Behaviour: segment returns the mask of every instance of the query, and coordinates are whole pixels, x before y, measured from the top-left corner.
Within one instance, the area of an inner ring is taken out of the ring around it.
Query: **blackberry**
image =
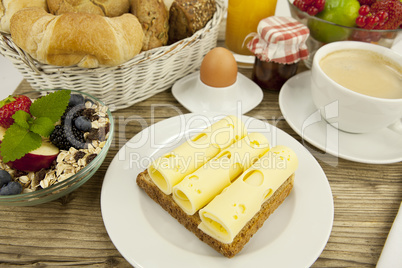
[[[85,138],[84,137],[84,133],[76,128],[74,125],[57,125],[54,130],[50,136],[50,140],[54,145],[60,149],[64,150],[68,150],[72,147],[76,148],[77,149],[81,149],[86,148]]]
[[[61,124],[63,125],[67,123],[68,124],[69,124],[84,113],[85,109],[86,108],[82,105],[78,105],[73,107],[68,107],[61,118]]]
[[[72,147],[77,149],[81,149],[86,148],[86,144],[84,136],[84,132],[78,129],[75,125],[75,120],[81,116],[84,112],[86,110],[84,105],[78,105],[74,106],[70,106],[66,108],[66,110],[60,120],[60,125],[55,126],[54,130],[50,136],[50,140],[54,145],[60,149],[64,150],[68,150]]]

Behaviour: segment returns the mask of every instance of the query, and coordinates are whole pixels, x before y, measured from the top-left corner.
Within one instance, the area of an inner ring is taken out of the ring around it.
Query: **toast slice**
[[[137,176],[137,185],[144,190],[148,196],[156,202],[181,224],[196,235],[199,239],[207,244],[226,257],[231,258],[235,256],[247,244],[250,239],[264,223],[268,218],[282,203],[290,193],[293,187],[294,181],[294,174],[291,175],[263,205],[258,213],[247,223],[230,244],[226,244],[219,241],[206,234],[197,227],[201,221],[198,212],[193,215],[188,215],[176,204],[171,195],[164,194],[153,182],[148,174],[147,169]]]

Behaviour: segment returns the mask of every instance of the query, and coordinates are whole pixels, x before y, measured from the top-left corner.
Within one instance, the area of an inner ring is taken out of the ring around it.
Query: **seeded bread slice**
[[[224,256],[230,258],[234,257],[247,244],[250,239],[264,223],[268,218],[282,203],[290,193],[293,187],[294,181],[294,174],[289,177],[281,186],[262,206],[259,212],[248,222],[234,239],[232,243],[228,244],[223,243],[202,232],[198,227],[201,221],[198,212],[193,215],[188,215],[176,204],[171,195],[164,194],[152,181],[146,170],[137,176],[137,185],[144,190],[150,198],[151,198],[156,202],[181,224],[196,235],[200,240],[206,243]]]
[[[169,37],[168,44],[171,44],[183,39],[192,35],[197,31],[203,28],[206,24],[213,16],[216,11],[216,4],[215,0],[175,0],[172,4],[169,11]]]

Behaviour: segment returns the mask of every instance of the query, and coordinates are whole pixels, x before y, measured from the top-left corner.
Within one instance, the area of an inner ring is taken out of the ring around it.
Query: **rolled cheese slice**
[[[257,133],[250,133],[250,134],[233,144],[206,163],[201,167],[186,177],[179,183],[173,187],[173,199],[188,215],[192,215],[211,201],[219,193],[263,155],[269,150],[269,142],[263,134]]]
[[[223,243],[231,243],[235,237],[247,223],[260,209],[263,203],[270,198],[275,191],[295,172],[298,166],[298,159],[295,153],[290,149],[284,146],[276,146],[271,149],[229,186],[223,190],[223,192],[215,197],[211,202],[199,211],[201,222],[198,227],[205,233]]]
[[[247,135],[247,131],[242,121],[238,118],[234,116],[228,116],[213,124],[172,151],[155,160],[148,168],[148,172],[152,180],[162,192],[168,195],[172,193],[173,186],[179,183],[185,176],[189,175],[224,149]]]

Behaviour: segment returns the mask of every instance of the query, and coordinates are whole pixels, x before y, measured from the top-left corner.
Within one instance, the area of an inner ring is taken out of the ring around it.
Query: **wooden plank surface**
[[[0,211],[0,264],[9,265],[25,265],[29,264],[54,266],[63,265],[89,265],[105,267],[122,267],[130,266],[114,247],[107,234],[103,223],[100,208],[100,195],[103,178],[110,162],[119,149],[133,136],[142,130],[142,126],[135,120],[126,120],[133,114],[144,119],[147,125],[177,115],[177,109],[166,109],[166,104],[173,105],[184,113],[189,112],[179,104],[168,90],[134,106],[113,113],[117,125],[125,125],[124,129],[117,127],[115,134],[116,139],[104,163],[92,179],[68,196],[56,201],[33,207],[2,207]],[[382,165],[361,164],[326,155],[305,142],[293,131],[282,117],[278,105],[278,93],[265,91],[263,101],[258,107],[246,115],[264,119],[290,134],[296,139],[305,144],[317,158],[328,178],[333,192],[335,211],[333,230],[327,245],[313,267],[374,267],[378,259],[402,198],[402,170],[401,163]],[[29,91],[30,87],[25,81],[19,86],[18,91]],[[250,71],[243,71],[247,76]]]
[[[32,207],[0,207],[0,267],[17,266],[52,266],[130,267],[129,263],[117,251],[106,232],[101,215],[100,198],[102,182],[108,166],[119,149],[132,137],[144,128],[138,121],[129,119],[134,115],[144,119],[148,126],[167,118],[178,115],[178,110],[166,108],[171,104],[184,114],[188,112],[173,97],[169,89],[131,107],[113,113],[116,123],[115,140],[103,164],[92,179],[71,194],[56,201]],[[261,104],[246,115],[265,120],[288,133],[307,147],[317,159],[327,176],[333,193],[335,210],[333,229],[327,245],[313,267],[375,267],[402,199],[402,163],[382,165],[361,164],[326,155],[303,140],[294,132],[283,118],[279,109],[277,92],[264,91],[264,98]],[[23,92],[31,90],[29,84],[24,80],[16,91]],[[251,77],[251,69],[240,69],[246,76]]]

